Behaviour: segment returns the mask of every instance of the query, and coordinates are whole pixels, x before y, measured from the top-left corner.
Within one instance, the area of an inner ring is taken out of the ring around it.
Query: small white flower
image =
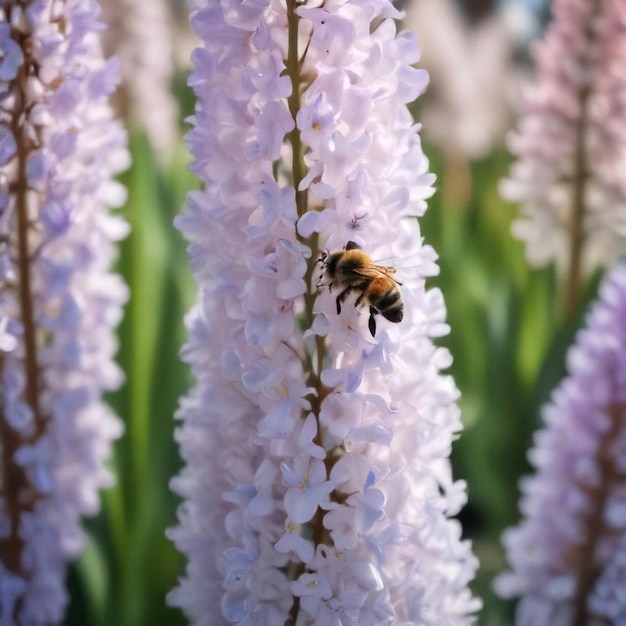
[[[280,465],[284,483],[288,488],[284,498],[285,509],[291,518],[298,523],[304,523],[310,521],[319,507],[324,507],[329,502],[328,497],[334,486],[334,482],[326,480],[326,468],[323,462],[307,457],[295,457],[293,468],[284,462]]]

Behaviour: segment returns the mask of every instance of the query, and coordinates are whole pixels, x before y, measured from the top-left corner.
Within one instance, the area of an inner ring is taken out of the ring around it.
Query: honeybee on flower
[[[344,249],[332,253],[324,252],[320,259],[323,269],[323,279],[330,289],[336,288],[341,290],[336,299],[337,314],[341,313],[341,304],[353,292],[359,293],[355,303],[356,308],[364,301],[369,305],[370,315],[368,325],[371,335],[375,336],[377,327],[375,316],[380,313],[384,318],[394,323],[402,322],[404,309],[402,297],[398,286],[402,284],[391,276],[396,273],[395,267],[378,265],[354,241],[348,241]]]

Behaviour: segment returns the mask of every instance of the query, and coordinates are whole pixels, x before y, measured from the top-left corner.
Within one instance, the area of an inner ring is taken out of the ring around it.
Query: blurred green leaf
[[[176,498],[168,489],[169,481],[181,466],[173,436],[175,412],[179,398],[190,387],[189,372],[177,356],[184,339],[183,317],[192,300],[193,290],[183,239],[172,226],[173,219],[184,204],[186,192],[196,185],[188,170],[183,146],[177,147],[169,170],[165,171],[156,163],[145,137],[137,135],[131,138],[133,165],[122,181],[130,191],[124,213],[132,227],[131,235],[122,243],[118,269],[128,283],[131,296],[118,332],[120,340],[118,361],[126,374],[126,385],[109,400],[125,424],[125,434],[115,446],[112,468],[117,477],[116,486],[103,495],[103,515],[86,523],[92,538],[89,548],[71,571],[72,595],[67,624],[84,624],[85,610],[92,616],[89,623],[96,625],[134,626],[145,623],[174,625],[186,623],[181,613],[165,608],[165,597],[185,568],[182,557],[165,538],[165,529],[175,523]]]
[[[97,614],[103,613],[110,590],[109,580],[107,575],[106,558],[101,546],[97,543],[91,535],[87,535],[87,543],[84,554],[78,564],[78,572],[88,590],[88,594],[94,610]]]
[[[511,603],[496,598],[491,589],[492,578],[505,567],[500,538],[503,528],[518,522],[518,484],[521,476],[530,472],[527,455],[533,434],[540,424],[541,409],[565,374],[565,355],[581,322],[581,317],[564,326],[560,319],[560,285],[552,269],[535,270],[527,266],[522,245],[511,236],[511,224],[517,209],[499,199],[497,185],[508,169],[509,158],[498,150],[481,162],[471,165],[471,188],[465,199],[447,186],[456,182],[455,173],[436,150],[426,148],[438,177],[440,189],[430,202],[429,210],[420,222],[425,241],[434,246],[440,257],[441,275],[432,283],[442,289],[447,305],[451,334],[441,342],[449,348],[455,360],[451,370],[462,393],[460,403],[465,429],[452,451],[455,476],[468,481],[469,503],[460,516],[466,536],[474,541],[481,567],[474,585],[475,592],[486,601],[478,623],[487,626],[505,626],[513,623]],[[597,277],[588,283],[580,311],[597,290]]]

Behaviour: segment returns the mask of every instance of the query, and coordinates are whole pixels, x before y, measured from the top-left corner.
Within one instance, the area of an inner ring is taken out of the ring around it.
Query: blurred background
[[[511,164],[505,145],[506,134],[514,122],[514,105],[521,83],[530,76],[529,43],[544,30],[550,12],[546,0],[407,0],[398,3],[407,13],[404,26],[417,32],[424,56],[421,65],[431,72],[431,86],[414,111],[423,126],[424,149],[438,178],[437,191],[421,224],[423,236],[440,254],[441,274],[430,285],[442,288],[448,306],[451,334],[441,342],[453,352],[452,372],[462,393],[461,405],[465,429],[454,449],[455,476],[468,481],[469,501],[461,516],[466,536],[471,539],[482,565],[474,587],[486,604],[477,622],[485,626],[512,625],[512,607],[492,595],[491,580],[505,566],[499,540],[502,530],[517,521],[518,478],[529,471],[525,455],[539,421],[539,410],[564,372],[564,354],[579,321],[563,323],[557,296],[557,278],[552,270],[530,270],[525,262],[522,245],[509,234],[516,209],[499,198],[497,186]],[[184,208],[186,192],[198,185],[187,169],[188,158],[183,139],[186,117],[193,113],[193,97],[186,85],[195,40],[188,27],[188,9],[184,1],[101,0],[107,23],[106,49],[120,56],[124,81],[115,102],[129,126],[133,166],[122,178],[129,191],[125,212],[133,231],[122,246],[118,269],[130,286],[132,296],[119,331],[119,361],[127,376],[126,386],[109,400],[126,424],[125,436],[117,443],[112,461],[118,485],[103,494],[101,515],[86,522],[88,546],[82,558],[70,568],[67,626],[185,625],[183,615],[165,606],[165,597],[186,565],[165,537],[165,529],[173,525],[178,501],[167,486],[181,464],[173,437],[177,400],[193,383],[177,356],[185,337],[182,318],[195,299],[183,239],[172,226],[173,217]],[[597,281],[590,280],[581,309],[595,291]]]

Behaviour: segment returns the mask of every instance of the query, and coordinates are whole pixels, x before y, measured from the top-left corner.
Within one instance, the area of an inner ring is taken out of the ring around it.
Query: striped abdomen
[[[371,306],[375,309],[388,320],[395,323],[399,323],[403,318],[403,304],[401,295],[399,290],[395,283],[387,278],[382,278],[372,281],[366,290],[365,294]]]

